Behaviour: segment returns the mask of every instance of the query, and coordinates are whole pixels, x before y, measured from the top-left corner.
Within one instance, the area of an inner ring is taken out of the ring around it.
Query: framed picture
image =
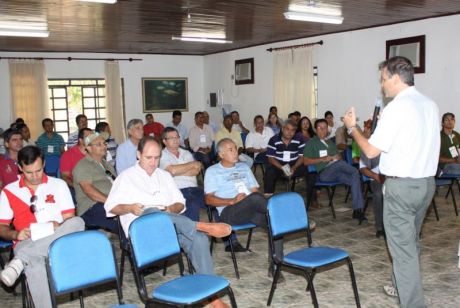
[[[153,112],[170,112],[174,110],[188,111],[188,95],[187,88],[188,81],[186,77],[180,77],[176,78],[142,78],[143,108],[144,113]]]
[[[247,58],[249,59],[236,60],[235,63],[235,83],[236,85],[247,84],[254,84],[254,58]]]
[[[420,36],[410,37],[386,41],[386,59],[396,56],[402,56],[408,58],[413,64],[415,73],[425,73],[425,35]]]

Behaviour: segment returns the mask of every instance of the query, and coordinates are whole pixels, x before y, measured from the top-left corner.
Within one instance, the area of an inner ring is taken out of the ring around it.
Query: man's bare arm
[[[107,199],[107,195],[106,195],[101,192],[90,182],[85,181],[81,181],[79,184],[85,194],[92,200],[96,202],[100,202],[104,204]]]
[[[202,166],[200,162],[196,161],[193,161],[188,163],[175,165],[170,165],[165,168],[165,170],[169,172],[172,176],[196,176],[200,173]]]

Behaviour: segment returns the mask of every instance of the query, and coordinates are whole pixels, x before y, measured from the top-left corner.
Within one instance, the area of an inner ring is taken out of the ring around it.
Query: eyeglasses
[[[34,214],[37,210],[36,203],[38,199],[36,195],[32,195],[34,196],[31,196],[30,201],[30,206],[29,208],[32,214]]]
[[[168,140],[178,140],[181,138],[179,137],[168,137],[164,139]]]
[[[105,174],[110,177],[113,179],[111,180],[115,180],[116,178],[117,177],[108,170],[105,170]]]

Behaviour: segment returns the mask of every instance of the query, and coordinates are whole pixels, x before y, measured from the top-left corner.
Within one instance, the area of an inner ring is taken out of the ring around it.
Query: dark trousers
[[[201,162],[203,165],[205,171],[209,166],[213,165],[212,164],[212,157],[211,153],[207,154],[206,154],[199,152],[195,152],[194,154],[193,152],[194,159]]]
[[[196,187],[188,187],[186,188],[180,189],[183,195],[186,200],[186,211],[182,215],[187,217],[194,221],[200,221],[200,208],[206,209],[204,201],[204,192],[202,188]]]
[[[311,204],[311,202],[317,200],[315,190],[315,185],[317,174],[308,172],[306,166],[300,166],[296,171],[292,177],[305,177],[306,185],[306,190],[307,204]],[[270,164],[266,166],[264,181],[264,193],[274,193],[275,189],[276,181],[279,179],[286,179],[286,177],[283,172],[283,171],[277,168]]]
[[[383,231],[383,199],[382,184],[376,181],[372,181],[370,182],[370,186],[372,193],[373,209],[375,221],[375,227],[376,231]]]
[[[116,221],[112,218],[106,218],[106,212],[104,208],[104,203],[98,202],[80,216],[85,222],[85,225],[90,228],[97,227],[105,229],[113,233],[118,233],[118,226]]]

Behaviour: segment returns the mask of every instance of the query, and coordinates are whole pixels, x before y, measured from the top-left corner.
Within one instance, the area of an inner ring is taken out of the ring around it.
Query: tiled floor
[[[390,283],[391,265],[384,240],[375,238],[372,209],[367,210],[368,222],[358,227],[356,220],[352,220],[350,211],[337,214],[337,220],[333,219],[328,208],[324,206],[318,210],[312,210],[309,214],[318,226],[313,234],[314,245],[327,245],[340,247],[347,250],[351,255],[355,270],[362,307],[397,307],[397,301],[383,294],[382,286]],[[429,307],[460,307],[460,270],[457,266],[460,235],[460,217],[456,217],[450,200],[444,200],[445,189],[441,189],[436,198],[440,214],[440,222],[436,221],[434,212],[428,213],[422,232],[422,254],[421,258],[423,281],[426,302]],[[267,275],[267,234],[262,230],[255,230],[251,246],[252,253],[238,254],[238,263],[241,276],[240,280],[236,280],[231,261],[230,254],[225,252],[221,241],[216,245],[214,251],[215,273],[229,278],[239,307],[265,307],[271,282]],[[315,279],[315,286],[320,307],[354,307],[354,300],[347,266],[342,266],[331,270],[318,273]],[[301,275],[284,271],[286,282],[279,284],[274,296],[272,307],[312,307],[310,295],[305,291],[306,281]],[[85,300],[86,307],[106,307],[116,303],[116,296],[113,290],[98,289],[86,293]],[[122,291],[126,302],[141,305],[128,263]],[[0,307],[21,307],[20,294],[16,297],[0,288]],[[177,265],[172,265],[168,270],[167,276],[163,278],[159,272],[149,275],[150,287],[177,275]],[[346,207],[350,208],[350,202],[344,203],[345,192],[344,188],[338,188],[335,198],[336,208]],[[306,244],[305,238],[297,237],[288,242],[285,247],[286,251]],[[78,307],[78,300],[70,301],[68,297],[63,297],[60,307]],[[300,182],[295,188],[300,192],[305,192],[304,182]],[[324,191],[319,199],[323,206],[327,204]],[[117,258],[119,259],[118,241],[114,238],[113,243],[117,250]],[[246,234],[239,235],[242,244],[246,238]],[[458,189],[455,189],[456,198],[460,201]],[[280,185],[279,192],[284,187]]]

